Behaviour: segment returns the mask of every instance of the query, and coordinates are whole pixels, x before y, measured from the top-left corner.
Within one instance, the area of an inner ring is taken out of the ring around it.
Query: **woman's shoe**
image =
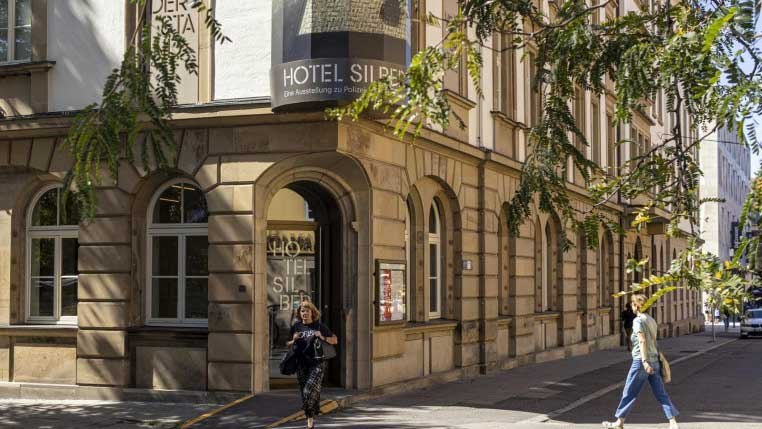
[[[606,421],[602,422],[602,427],[608,429],[623,429],[625,425],[621,422],[617,421],[611,422]]]

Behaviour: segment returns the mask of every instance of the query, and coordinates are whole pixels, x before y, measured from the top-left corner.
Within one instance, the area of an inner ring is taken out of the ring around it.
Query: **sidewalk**
[[[367,397],[367,392],[324,389],[323,400],[335,400],[344,405],[354,404],[351,408],[368,411],[364,415],[389,423],[393,427],[430,427],[427,421],[440,421],[447,418],[442,413],[457,413],[475,409],[484,411],[473,417],[481,420],[486,412],[500,414],[499,421],[505,423],[529,422],[537,416],[563,410],[582,398],[622,381],[622,376],[631,359],[626,349],[600,351],[587,355],[530,365],[475,378],[455,381],[409,392],[358,402],[358,398]],[[266,427],[299,410],[300,404],[298,391],[277,391],[258,395],[189,427],[193,428],[247,428]],[[708,333],[683,336],[660,341],[660,347],[671,361],[699,354],[732,341],[738,336],[737,331],[725,333],[723,329],[717,330],[717,342],[713,342],[710,328]],[[415,424],[401,421],[397,424],[389,413],[389,409],[418,407]],[[286,425],[281,427],[303,427],[301,422]],[[594,378],[588,374],[601,369],[611,369],[597,372]],[[385,412],[373,412],[382,408]]]

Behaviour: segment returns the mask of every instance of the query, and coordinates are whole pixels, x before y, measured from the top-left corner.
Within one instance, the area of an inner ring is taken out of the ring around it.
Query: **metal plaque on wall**
[[[409,27],[406,2],[398,0],[274,0],[272,12],[272,65],[270,73],[272,107],[277,110],[318,108],[356,99],[375,80],[403,73],[411,51],[406,41]]]

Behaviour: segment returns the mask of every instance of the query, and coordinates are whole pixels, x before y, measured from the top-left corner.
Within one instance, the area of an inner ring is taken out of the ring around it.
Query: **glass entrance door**
[[[302,300],[311,300],[320,309],[319,240],[319,228],[316,222],[269,222],[267,234],[267,283],[270,344],[270,378],[272,387],[293,387],[296,381],[295,376],[282,376],[279,371],[279,363],[287,351],[286,344],[289,340],[290,327],[298,318],[298,308]]]

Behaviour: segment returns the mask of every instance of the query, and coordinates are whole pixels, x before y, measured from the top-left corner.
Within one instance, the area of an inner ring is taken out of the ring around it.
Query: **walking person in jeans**
[[[320,411],[320,394],[326,367],[326,361],[315,362],[306,352],[311,341],[319,339],[333,345],[338,343],[337,337],[323,324],[319,320],[321,315],[319,310],[309,300],[305,300],[300,303],[299,311],[300,321],[295,322],[291,328],[292,340],[287,343],[288,348],[295,344],[294,350],[298,358],[297,363],[297,379],[299,384],[303,407],[307,420],[307,429],[314,429],[314,419]]]
[[[621,400],[615,414],[617,420],[613,422],[603,422],[603,428],[624,428],[625,418],[632,409],[641,390],[647,381],[650,385],[653,393],[660,404],[670,424],[670,429],[678,429],[676,418],[679,413],[667,394],[661,375],[658,350],[656,340],[658,327],[656,322],[649,314],[640,312],[647,299],[645,295],[637,294],[632,296],[631,301],[632,309],[638,314],[633,323],[632,340],[633,345],[632,352],[633,360],[627,376]]]

